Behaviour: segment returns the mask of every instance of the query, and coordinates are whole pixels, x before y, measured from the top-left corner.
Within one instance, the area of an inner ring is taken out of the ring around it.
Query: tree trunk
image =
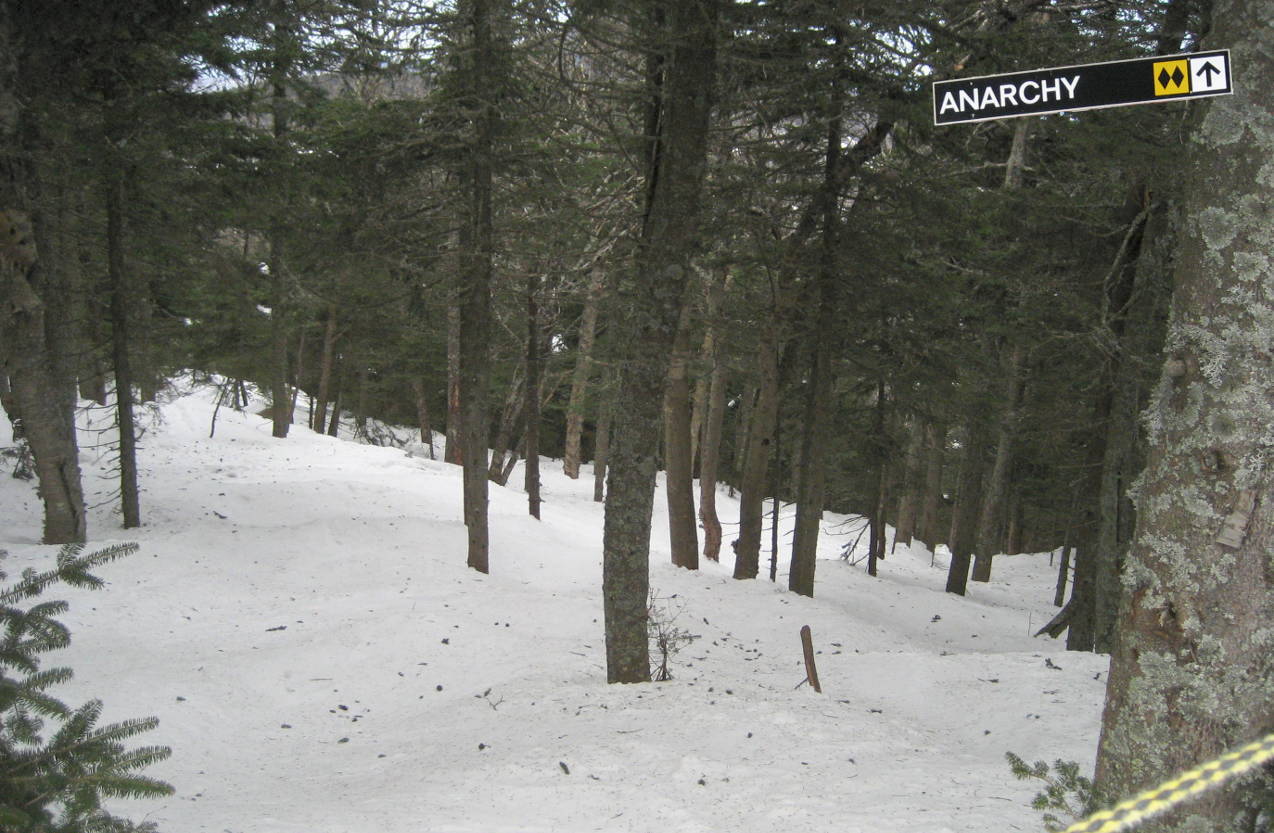
[[[131,367],[130,342],[131,330],[129,316],[132,279],[125,261],[123,173],[116,159],[104,173],[107,223],[107,257],[108,277],[111,289],[110,306],[116,402],[116,417],[119,438],[118,455],[121,505],[124,529],[140,527],[140,506],[136,451],[136,429],[134,415],[133,375]]]
[[[1218,0],[1208,44],[1226,45],[1245,78],[1232,95],[1213,98],[1201,105],[1202,119],[1193,133],[1193,153],[1186,181],[1186,220],[1177,257],[1175,289],[1158,395],[1148,410],[1149,456],[1137,491],[1138,524],[1125,578],[1129,596],[1120,611],[1117,646],[1112,658],[1095,783],[1104,796],[1123,796],[1270,731],[1274,721],[1274,504],[1269,428],[1274,424],[1274,400],[1269,395],[1274,326],[1274,231],[1267,208],[1274,203],[1274,133],[1267,129],[1274,111],[1274,65],[1266,58],[1274,13],[1271,0]],[[1214,830],[1226,833],[1259,830],[1258,815],[1268,819],[1271,791],[1268,777],[1237,780],[1182,807],[1148,829],[1161,833]]]
[[[524,391],[524,380],[521,371],[516,371],[507,393],[491,445],[491,455],[488,467],[488,477],[499,485],[505,485],[502,475],[506,456],[514,445],[513,441],[522,427],[526,397]]]
[[[454,299],[448,304],[447,315],[447,367],[448,371],[447,392],[447,412],[444,460],[448,463],[462,465],[461,426],[460,335],[460,308],[458,300]]]
[[[581,461],[581,449],[587,388],[592,371],[593,360],[592,356],[599,310],[605,287],[605,274],[601,268],[595,266],[590,273],[590,279],[579,329],[578,342],[578,352],[567,411],[563,466],[563,470],[567,477],[578,479]]]
[[[605,502],[605,479],[608,467],[612,416],[613,409],[612,396],[609,386],[604,386],[598,397],[598,411],[595,429],[594,452],[594,502]]]
[[[755,579],[759,570],[759,556],[764,510],[763,502],[768,485],[767,470],[770,462],[777,417],[779,380],[779,359],[776,326],[767,326],[758,335],[757,358],[760,386],[747,420],[749,428],[743,454],[744,465],[740,479],[739,530],[734,546],[736,556],[733,572],[734,579]]]
[[[417,418],[420,434],[421,442],[427,446],[429,451],[429,458],[432,460],[436,459],[432,439],[432,430],[425,384],[423,379],[416,377],[411,382],[415,399]]]
[[[334,303],[329,305],[325,325],[316,408],[311,419],[311,428],[318,433],[322,433],[326,424],[328,401],[331,396],[332,373],[337,339],[337,308]]]
[[[1024,370],[1025,350],[1020,344],[1014,344],[1009,354],[1003,412],[997,430],[996,451],[991,472],[986,485],[977,522],[975,550],[976,554],[972,574],[973,581],[986,582],[990,580],[993,555],[1001,549],[1000,520],[1009,485],[1009,475],[1012,470],[1014,445],[1018,422],[1018,411],[1024,385]]]
[[[269,384],[272,403],[272,437],[287,438],[292,419],[288,386],[289,372],[289,293],[285,276],[284,227],[282,217],[277,217],[270,223],[268,264],[270,280],[270,349]],[[284,20],[275,20],[274,56],[270,74],[272,130],[276,152],[286,154],[289,126],[286,80],[292,64],[292,25]]]
[[[904,458],[902,482],[899,496],[895,534],[893,548],[900,544],[910,545],[915,534],[921,503],[923,499],[923,481],[924,473],[922,464],[926,438],[927,423],[918,417],[911,420],[908,444]]]
[[[954,508],[949,543],[951,555],[945,590],[950,593],[965,595],[973,550],[976,538],[976,525],[981,503],[982,483],[985,464],[984,459],[987,441],[984,427],[974,419],[969,426],[964,458],[961,464],[956,504]]]
[[[801,595],[813,596],[817,549],[823,511],[826,471],[826,435],[828,431],[831,390],[831,341],[837,329],[836,292],[840,275],[836,263],[840,224],[838,200],[839,171],[842,153],[842,81],[839,71],[832,90],[826,141],[824,181],[817,197],[822,228],[819,263],[816,279],[809,371],[797,487],[797,510],[788,588]],[[841,38],[838,30],[833,38],[839,48]]]
[[[943,503],[942,476],[945,451],[946,426],[930,422],[925,424],[924,469],[924,485],[917,534],[932,553],[945,540],[940,530],[941,507]]]
[[[700,200],[707,159],[708,126],[715,69],[715,40],[720,0],[688,0],[668,7],[669,22],[663,34],[671,43],[667,53],[648,55],[651,106],[648,118],[647,197],[635,271],[625,276],[620,294],[622,311],[616,332],[620,343],[628,346],[626,360],[620,365],[603,540],[603,586],[608,682],[641,682],[650,680],[647,626],[649,539],[656,469],[650,450],[657,444],[663,389],[668,369],[669,347],[675,335],[697,233]],[[662,4],[655,4],[656,17],[662,16]]]
[[[666,499],[668,511],[672,564],[688,569],[698,569],[698,543],[694,500],[690,390],[687,376],[689,363],[691,303],[688,297],[683,303],[673,344],[664,396]]]
[[[525,427],[524,453],[526,462],[524,477],[524,487],[527,495],[529,515],[540,520],[539,432],[540,416],[540,348],[541,336],[537,296],[539,279],[532,271],[526,278],[527,332],[526,350]]]
[[[708,318],[703,357],[710,369],[700,448],[700,504],[699,515],[704,531],[703,556],[712,561],[719,561],[722,536],[722,527],[716,510],[716,495],[726,396],[724,361],[719,347],[718,318],[723,297],[730,279],[727,274],[713,282],[708,291]]]
[[[32,153],[43,145],[38,126],[25,111],[18,93],[20,68],[19,49],[25,33],[15,32],[9,12],[0,12],[0,373],[9,377],[12,390],[10,405],[21,415],[25,436],[33,456],[44,511],[43,542],[50,544],[81,542],[86,538],[85,513],[74,421],[74,378],[62,378],[58,372],[66,365],[57,354],[57,346],[68,342],[57,331],[70,323],[57,320],[57,302],[49,299],[59,291],[55,275],[47,275],[42,259],[49,253],[49,236],[38,216],[40,189]]]
[[[495,0],[470,0],[461,6],[472,41],[465,60],[468,103],[474,111],[474,135],[466,159],[467,215],[462,224],[459,351],[460,405],[462,428],[464,499],[464,517],[468,535],[467,565],[480,573],[489,573],[488,486],[488,399],[491,329],[491,293],[494,251],[492,202],[493,198],[494,146],[497,116],[497,57],[492,32]]]

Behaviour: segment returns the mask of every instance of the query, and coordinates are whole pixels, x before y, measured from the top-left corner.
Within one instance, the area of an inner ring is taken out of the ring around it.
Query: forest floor
[[[117,811],[171,833],[352,833],[656,831],[663,833],[924,833],[1042,831],[1029,802],[1040,786],[1012,778],[1004,754],[1092,765],[1108,660],[1030,635],[1051,617],[1055,571],[1047,554],[995,558],[993,579],[962,598],[943,593],[947,553],[899,546],[874,577],[838,556],[857,535],[857,518],[825,516],[814,599],[787,593],[785,558],[776,583],[731,580],[732,557],[691,572],[670,566],[662,489],[656,500],[650,574],[666,616],[696,639],[671,659],[672,681],[647,685],[607,686],[600,592],[602,505],[593,503],[591,469],[572,482],[554,459],[542,464],[543,522],[528,518],[519,465],[509,488],[491,487],[491,575],[466,569],[459,468],[400,450],[320,436],[297,424],[286,441],[273,440],[265,418],[221,407],[210,439],[215,389],[186,386],[151,414],[140,452],[143,527],[124,532],[115,513],[109,457],[92,431],[82,436],[93,544],[136,540],[140,551],[99,571],[108,586],[95,592],[57,588],[50,597],[71,600],[72,646],[49,661],[73,666],[77,678],[60,692],[71,705],[96,696],[106,701],[105,720],[157,715],[161,726],[136,742],[171,745],[173,757],[147,771],[177,788],[169,799],[119,803]],[[0,481],[0,549],[10,550],[6,571],[49,565],[57,549],[38,545],[40,514],[35,488],[6,474]],[[823,692],[805,686],[799,629],[811,625]],[[737,504],[721,489],[722,519],[736,519]]]

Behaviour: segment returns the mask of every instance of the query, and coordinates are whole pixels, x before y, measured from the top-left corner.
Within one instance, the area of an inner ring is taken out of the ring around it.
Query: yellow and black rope
[[[1253,770],[1266,762],[1274,760],[1274,732],[1256,741],[1194,768],[1120,803],[1108,810],[1100,811],[1065,829],[1062,833],[1115,833],[1135,827],[1143,821],[1165,811],[1231,779]]]

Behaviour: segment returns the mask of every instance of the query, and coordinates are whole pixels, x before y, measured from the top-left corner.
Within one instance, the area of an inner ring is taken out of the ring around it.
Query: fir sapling
[[[95,589],[103,584],[89,570],[137,550],[135,544],[118,544],[83,555],[83,544],[67,544],[60,551],[54,568],[45,572],[26,569],[18,581],[9,584],[0,570],[0,830],[16,833],[138,833],[155,829],[151,824],[138,825],[109,813],[101,806],[104,799],[154,797],[172,794],[172,786],[137,773],[171,754],[167,747],[126,748],[125,742],[157,725],[153,717],[98,726],[103,703],[93,700],[73,709],[49,692],[51,688],[70,679],[73,671],[66,667],[42,668],[40,655],[69,645],[70,631],[54,617],[68,610],[64,601],[34,601],[55,583]],[[0,563],[8,555],[0,549]]]
[[[1022,758],[1011,752],[1005,752],[1013,775],[1021,780],[1035,779],[1044,783],[1044,791],[1037,794],[1032,802],[1032,808],[1043,812],[1042,818],[1046,830],[1050,833],[1056,833],[1065,829],[1070,823],[1085,818],[1098,808],[1091,780],[1079,774],[1079,763],[1059,760],[1055,761],[1051,770],[1047,762],[1039,761],[1030,766]],[[1060,818],[1054,813],[1063,813],[1069,821]]]

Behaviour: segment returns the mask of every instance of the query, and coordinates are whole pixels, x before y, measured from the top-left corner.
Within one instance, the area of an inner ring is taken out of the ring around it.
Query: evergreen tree
[[[55,567],[42,573],[28,568],[17,582],[0,585],[0,830],[16,833],[124,833],[151,830],[151,825],[136,825],[103,809],[103,799],[155,797],[173,793],[169,785],[138,773],[143,769],[170,756],[169,748],[152,746],[129,749],[124,742],[157,726],[154,717],[98,726],[103,704],[95,699],[72,709],[49,691],[73,676],[69,667],[42,667],[42,654],[69,645],[70,633],[55,617],[68,609],[62,601],[36,601],[50,586],[60,583],[83,588],[96,588],[103,582],[89,571],[137,550],[134,544],[120,544],[84,554],[82,544],[67,544],[60,549]],[[0,562],[8,554],[0,550]]]

